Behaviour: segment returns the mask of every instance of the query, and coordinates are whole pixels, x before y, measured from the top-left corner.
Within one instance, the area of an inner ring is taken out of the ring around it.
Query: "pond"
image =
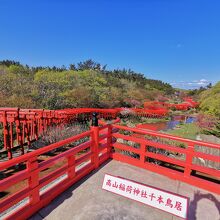
[[[137,128],[147,129],[155,131],[164,131],[172,129],[174,129],[178,124],[182,123],[186,124],[195,122],[196,120],[196,118],[191,116],[177,115],[179,116],[173,116],[172,115],[171,120],[164,122],[148,123],[142,124],[137,126]]]

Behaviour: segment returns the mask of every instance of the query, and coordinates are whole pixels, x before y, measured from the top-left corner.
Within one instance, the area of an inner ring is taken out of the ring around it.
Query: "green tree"
[[[210,114],[215,115],[219,117],[220,117],[220,83],[219,81],[216,85],[209,89],[201,93],[200,100],[200,109],[204,112]]]

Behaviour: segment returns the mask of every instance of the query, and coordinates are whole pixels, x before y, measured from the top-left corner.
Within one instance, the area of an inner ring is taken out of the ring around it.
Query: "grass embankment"
[[[186,115],[191,116],[195,115],[193,116],[197,115],[198,111],[197,113],[197,109],[193,108],[185,111],[177,110],[172,110],[172,108],[169,112],[170,117],[171,116],[174,115],[178,116],[176,115],[185,115],[188,116]]]
[[[196,139],[196,137],[200,132],[201,130],[196,123],[193,123],[189,124],[182,124],[177,126],[179,127],[177,127],[173,130],[166,130],[168,131],[164,132],[172,135],[179,136],[185,138],[192,139]]]
[[[170,118],[168,117],[164,118],[143,118],[141,122],[144,123],[153,123],[166,122],[170,120]]]
[[[149,118],[133,116],[132,116],[125,118],[121,118],[120,124],[124,126],[133,127],[135,127],[140,124],[146,124],[153,123],[166,122],[170,120],[169,118]]]

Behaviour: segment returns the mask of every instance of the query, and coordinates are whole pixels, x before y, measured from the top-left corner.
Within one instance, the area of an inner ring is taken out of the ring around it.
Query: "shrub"
[[[55,126],[50,127],[39,139],[33,143],[31,147],[32,149],[36,149],[41,148],[46,146],[66,139],[76,135],[84,132],[88,130],[89,129],[89,125],[88,124],[74,123],[70,125],[62,125],[61,127]],[[86,141],[89,139],[86,137],[79,140],[55,150],[54,151],[62,149],[64,149],[67,147],[73,147],[85,142]]]

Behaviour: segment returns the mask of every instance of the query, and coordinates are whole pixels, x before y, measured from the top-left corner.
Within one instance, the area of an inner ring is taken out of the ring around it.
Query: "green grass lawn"
[[[169,117],[165,118],[145,118],[143,117],[141,121],[143,123],[153,123],[166,122],[170,120],[170,118]]]
[[[196,139],[196,136],[200,133],[200,129],[197,125],[196,123],[192,123],[190,124],[186,124],[178,125],[178,127],[173,130],[169,130],[164,133],[167,133],[173,135],[179,136],[185,138],[192,139]]]

